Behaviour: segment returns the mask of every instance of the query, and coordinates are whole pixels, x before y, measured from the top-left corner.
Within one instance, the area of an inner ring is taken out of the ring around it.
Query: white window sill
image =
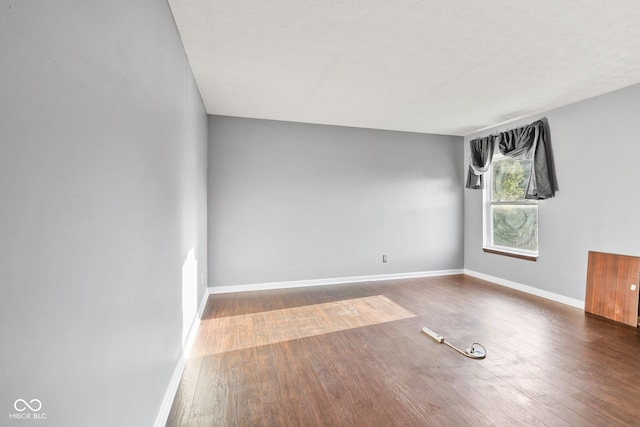
[[[517,252],[511,251],[505,249],[492,247],[483,247],[483,252],[488,253],[505,256],[526,260],[536,262],[538,258],[538,255],[535,255]]]

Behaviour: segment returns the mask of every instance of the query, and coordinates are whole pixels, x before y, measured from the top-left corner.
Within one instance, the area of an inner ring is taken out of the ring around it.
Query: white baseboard
[[[577,308],[584,309],[584,301],[579,300],[568,297],[526,285],[481,273],[471,270],[465,269],[464,274],[475,277],[479,279],[484,280],[503,286],[527,293],[534,295]]]
[[[202,298],[197,312],[194,318],[188,334],[182,349],[181,355],[171,378],[163,399],[155,422],[153,427],[164,427],[166,423],[177,391],[190,353],[195,339],[204,309],[210,293],[205,288],[205,292]]]
[[[451,275],[462,274],[465,272],[461,269],[453,269],[451,270],[442,270],[419,272],[401,273],[377,275],[358,276],[324,279],[260,283],[231,286],[210,287],[208,289],[209,294],[216,294],[280,289],[342,284],[402,279]]]

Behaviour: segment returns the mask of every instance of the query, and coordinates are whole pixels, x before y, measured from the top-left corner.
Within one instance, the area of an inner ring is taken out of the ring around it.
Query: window
[[[530,177],[532,160],[516,160],[496,153],[493,157],[490,168],[487,174],[487,184],[485,190],[485,209],[484,213],[485,223],[484,248],[486,252],[499,253],[536,261],[538,253],[538,205],[536,200],[525,199],[525,194]]]

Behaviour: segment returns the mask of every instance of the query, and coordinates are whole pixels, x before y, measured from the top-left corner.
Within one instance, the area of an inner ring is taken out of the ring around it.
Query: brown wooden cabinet
[[[613,254],[589,251],[585,306],[586,312],[601,316],[636,327],[638,326],[639,304],[640,257]]]

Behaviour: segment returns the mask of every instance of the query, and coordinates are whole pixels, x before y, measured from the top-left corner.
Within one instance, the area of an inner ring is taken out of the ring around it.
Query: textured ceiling
[[[169,0],[185,49],[209,114],[456,135],[465,135],[493,125],[558,107],[640,82],[640,0],[549,0],[531,1],[503,0],[466,1],[418,0]]]

